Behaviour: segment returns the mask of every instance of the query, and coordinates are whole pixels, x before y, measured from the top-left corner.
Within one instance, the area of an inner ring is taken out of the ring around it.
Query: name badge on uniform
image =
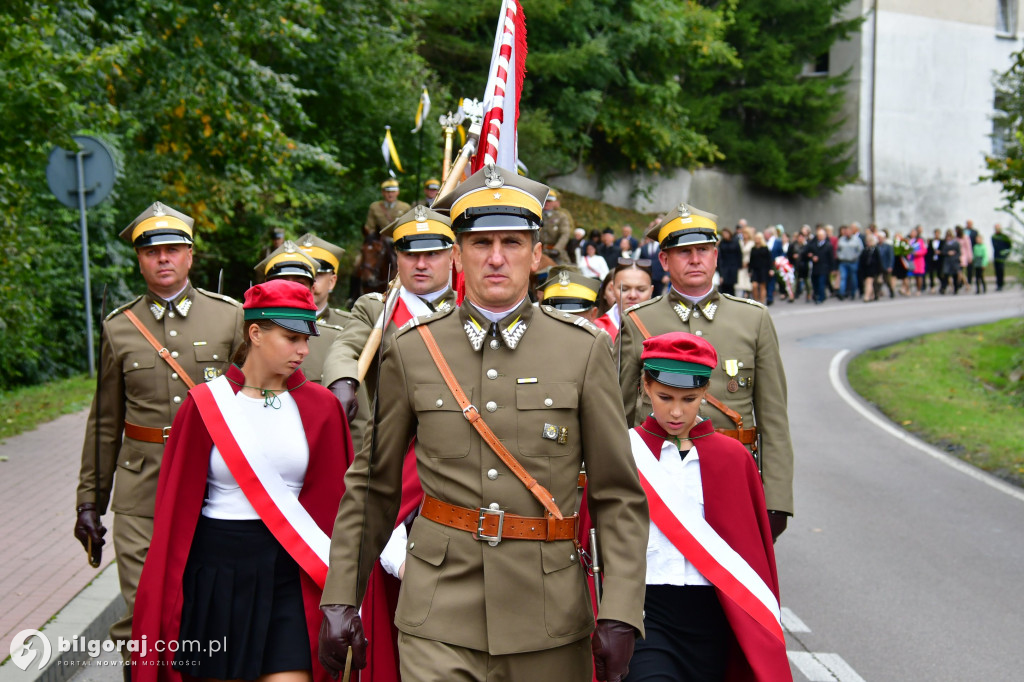
[[[739,364],[737,359],[729,359],[725,361],[724,366],[726,374],[731,378],[727,385],[727,391],[734,393],[739,390],[739,385],[735,378],[738,373]]]

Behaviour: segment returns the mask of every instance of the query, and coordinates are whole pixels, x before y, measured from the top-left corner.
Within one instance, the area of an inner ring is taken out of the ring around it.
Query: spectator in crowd
[[[646,259],[620,259],[615,268],[610,274],[610,282],[607,288],[612,305],[605,314],[595,320],[595,324],[606,331],[614,342],[620,329],[622,313],[633,306],[648,300],[652,297],[652,283],[651,262]]]
[[[827,280],[827,284],[830,296],[839,296],[839,268],[837,256],[838,238],[832,225],[826,223],[825,227],[826,233],[831,244],[832,248],[831,270]],[[840,226],[840,232],[845,231],[845,226]]]
[[[728,228],[723,228],[721,235],[721,240],[718,247],[718,270],[720,278],[719,291],[724,294],[735,295],[736,284],[743,257],[739,240],[734,237],[733,231]]]
[[[934,229],[932,238],[927,241],[926,262],[926,273],[928,281],[927,289],[930,293],[935,290],[937,283],[940,279],[943,237],[940,229]]]
[[[623,237],[619,240],[620,258],[636,259],[639,255],[639,248],[633,246],[636,240],[631,241],[628,237]]]
[[[745,297],[749,297],[752,289],[749,271],[750,254],[754,246],[754,236],[755,230],[746,224],[742,219],[738,225],[735,237],[740,239],[742,260],[735,287],[738,296]]]
[[[913,283],[910,288],[914,290],[915,295],[920,295],[924,289],[924,280],[926,265],[927,244],[923,238],[923,229],[919,224],[911,231],[909,239],[910,257],[913,265],[911,275]]]
[[[621,253],[621,251],[612,228],[608,227],[601,232],[601,243],[597,249],[597,255],[601,257],[605,260],[608,271],[614,268]]]
[[[967,262],[963,264],[964,273],[968,285],[972,284],[973,269],[973,247],[976,242],[977,232],[971,219],[965,221],[964,233],[961,239],[962,257],[966,252],[967,258]]]
[[[763,236],[771,257],[771,262],[774,263],[776,258],[785,254],[785,249],[782,241],[778,235],[781,225],[777,228],[774,226],[768,226],[764,231]],[[772,305],[774,300],[775,278],[771,277],[766,283],[766,297],[765,301],[767,305]]]
[[[964,228],[957,226],[955,231],[956,238],[960,246],[960,269],[959,276],[962,285],[964,282],[965,277],[967,284],[971,284],[971,266],[973,259],[973,244],[971,239]]]
[[[801,258],[807,262],[810,268],[810,275],[813,286],[813,299],[816,305],[824,302],[826,294],[826,284],[833,268],[834,253],[825,227],[818,225],[815,236],[806,246]]]
[[[882,265],[875,234],[869,231],[865,237],[866,245],[859,257],[858,272],[863,276],[863,298],[864,302],[876,301],[875,286],[882,273]]]
[[[991,240],[993,255],[993,262],[996,280],[996,291],[1001,291],[1004,285],[1005,269],[1005,264],[1011,251],[1012,243],[1009,237],[1002,230],[1001,225],[997,224],[994,227],[994,232]]]
[[[578,262],[585,241],[586,231],[580,227],[576,227],[573,232],[573,236],[568,243],[567,248],[567,252],[573,263],[574,262]]]
[[[634,251],[638,249],[640,244],[638,240],[633,235],[633,227],[629,224],[624,224],[621,229],[622,238],[628,239],[630,243],[629,250]]]
[[[881,273],[881,279],[876,294],[876,298],[881,295],[881,282],[884,282],[888,289],[891,298],[894,298],[895,293],[892,285],[892,277],[895,260],[894,250],[893,245],[889,238],[888,233],[884,230],[880,230],[878,234],[878,242],[877,247],[882,270]]]
[[[909,258],[910,252],[910,245],[901,233],[895,233],[893,240],[893,244],[895,256],[893,276],[899,283],[901,295],[906,296],[910,294],[908,276],[910,262]]]
[[[652,283],[653,289],[652,296],[659,296],[669,281],[669,277],[663,266],[661,265],[659,256],[660,250],[660,243],[645,236],[642,244],[640,248],[640,258],[650,260],[652,264]]]
[[[606,260],[598,254],[598,247],[592,242],[588,241],[585,245],[585,251],[577,263],[580,271],[584,276],[603,281],[609,270]]]
[[[747,268],[752,286],[752,299],[766,305],[767,287],[767,282],[774,276],[773,261],[770,251],[765,242],[764,235],[757,232],[754,236],[754,245],[750,253],[749,263]]]
[[[856,231],[855,223],[844,230],[842,227],[837,245],[837,256],[839,263],[840,278],[839,289],[839,296],[840,300],[855,298],[857,292],[858,262],[864,247]]]
[[[796,281],[795,297],[799,297],[803,294],[808,302],[811,300],[811,289],[809,285],[809,265],[804,256],[804,251],[807,244],[806,233],[802,230],[795,234],[789,245],[786,256],[794,268]]]
[[[954,230],[947,230],[941,248],[941,281],[940,294],[944,295],[952,281],[954,296],[958,293],[961,283],[961,245]],[[961,232],[963,228],[957,227]]]
[[[976,231],[973,240],[973,258],[972,267],[974,271],[974,277],[976,294],[987,293],[987,286],[984,277],[984,269],[987,264],[988,257],[985,245],[980,235]]]

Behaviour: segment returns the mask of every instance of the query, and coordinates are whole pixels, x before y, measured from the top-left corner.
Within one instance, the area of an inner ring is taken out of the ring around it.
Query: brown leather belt
[[[139,441],[151,443],[164,444],[169,436],[171,428],[170,426],[159,428],[141,426],[125,421],[124,424],[124,433],[126,437]]]
[[[734,439],[745,445],[755,445],[757,441],[757,429],[754,428],[742,429],[716,429],[716,432]]]
[[[578,516],[561,519],[517,516],[503,511],[486,508],[470,509],[443,502],[429,495],[425,495],[420,511],[421,516],[437,523],[473,534],[474,538],[496,546],[501,540],[512,539],[548,541],[576,540],[578,521]]]

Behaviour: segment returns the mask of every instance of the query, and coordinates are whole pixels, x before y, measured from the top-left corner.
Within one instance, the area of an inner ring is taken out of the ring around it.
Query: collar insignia
[[[470,316],[468,320],[464,323],[464,329],[474,351],[478,351],[482,348],[486,334],[485,330]]]
[[[486,179],[484,184],[490,189],[497,189],[503,186],[505,182],[498,168],[493,164],[486,164],[484,174]]]
[[[166,307],[160,302],[154,301],[150,301],[149,307],[156,320],[158,321],[162,320],[163,317],[166,312]]]
[[[679,317],[683,322],[688,322],[691,310],[680,303],[677,302],[673,304],[673,309]]]
[[[448,310],[452,307],[450,303],[447,299],[443,299],[437,303],[435,307],[435,312],[443,312]]]
[[[704,306],[703,311],[705,316],[709,321],[713,321],[715,315],[718,308],[718,303],[714,302],[709,302]]]
[[[501,335],[508,348],[514,350],[521,339],[526,330],[527,324],[519,316],[505,329],[501,331]]]

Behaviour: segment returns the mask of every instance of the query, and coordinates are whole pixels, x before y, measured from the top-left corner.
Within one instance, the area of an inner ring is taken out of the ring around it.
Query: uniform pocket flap
[[[523,410],[566,409],[575,409],[578,405],[578,393],[576,383],[547,383],[545,384],[525,384],[516,386],[516,396],[517,408]]]
[[[219,343],[217,344],[210,344],[194,346],[195,360],[200,363],[211,362],[230,362],[230,345]]]
[[[118,459],[118,467],[123,468],[136,473],[140,472],[143,466],[145,458],[143,454],[133,449],[122,448],[121,452]]]
[[[449,411],[461,412],[462,411],[451,392],[445,384],[421,384],[414,386],[413,394],[414,410],[418,412]],[[472,403],[472,392],[468,391],[467,396]]]
[[[448,536],[426,526],[422,521],[414,526],[407,545],[407,549],[410,554],[436,567],[441,565],[445,558],[449,542]]]
[[[571,567],[579,561],[575,546],[571,541],[558,541],[549,543],[541,543],[542,563],[542,569],[545,574],[550,574]]]
[[[123,361],[123,371],[126,373],[142,369],[152,369],[155,365],[157,358],[155,351],[145,351],[126,354]]]

